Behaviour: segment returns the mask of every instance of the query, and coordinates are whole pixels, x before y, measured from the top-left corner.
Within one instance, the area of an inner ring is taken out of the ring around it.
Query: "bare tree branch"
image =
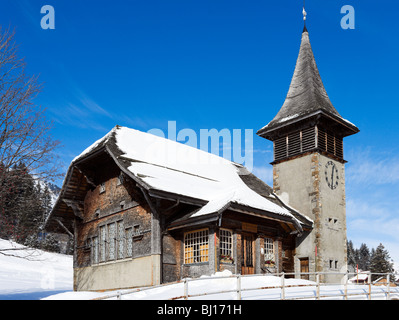
[[[45,109],[35,104],[35,99],[42,89],[42,85],[38,80],[38,76],[28,76],[25,71],[26,67],[24,59],[18,56],[18,47],[14,39],[15,31],[5,30],[0,27],[0,229],[2,221],[6,221],[5,216],[5,206],[10,207],[10,203],[6,203],[12,188],[8,182],[14,168],[22,164],[26,167],[28,172],[37,179],[51,181],[62,176],[60,160],[55,151],[60,146],[59,141],[54,140],[51,135],[52,123],[46,119]],[[11,221],[6,224],[15,224],[19,222]],[[0,249],[0,254],[8,251]]]

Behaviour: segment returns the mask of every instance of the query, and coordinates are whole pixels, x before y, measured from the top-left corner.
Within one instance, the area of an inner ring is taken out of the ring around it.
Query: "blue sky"
[[[276,1],[244,0],[112,0],[2,0],[0,6],[0,26],[15,28],[21,55],[25,57],[29,74],[38,74],[45,87],[36,102],[47,108],[47,115],[54,123],[53,135],[63,143],[59,151],[66,168],[75,156],[118,124],[146,131],[158,127],[166,132],[169,121],[176,121],[177,130],[189,128],[197,132],[201,129],[251,129],[255,132],[269,122],[282,106],[290,83],[299,49],[302,29],[302,1],[286,0]],[[381,242],[387,247],[399,270],[399,160],[398,131],[399,105],[397,97],[399,66],[398,17],[399,3],[395,1],[347,0],[307,0],[307,24],[314,53],[324,84],[332,102],[341,115],[358,126],[362,132],[345,140],[345,157],[348,162],[346,172],[348,238],[358,247],[363,242],[374,248]],[[253,136],[254,172],[271,185],[272,142]],[[355,8],[356,25],[354,30],[341,29],[341,6],[350,4]],[[39,24],[43,15],[39,12],[44,4],[55,7],[55,30],[43,30]]]

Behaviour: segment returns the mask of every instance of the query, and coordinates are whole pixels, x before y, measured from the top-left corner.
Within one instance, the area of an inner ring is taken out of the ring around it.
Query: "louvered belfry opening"
[[[335,156],[341,159],[343,159],[343,138],[336,137],[334,134],[319,129],[318,132],[318,149],[321,151],[327,152],[327,153]]]
[[[312,151],[317,151],[329,154],[339,159],[343,160],[344,155],[343,152],[343,137],[338,137],[333,133],[318,128],[318,126],[308,128],[289,133],[281,137],[274,140],[274,161],[280,161]]]

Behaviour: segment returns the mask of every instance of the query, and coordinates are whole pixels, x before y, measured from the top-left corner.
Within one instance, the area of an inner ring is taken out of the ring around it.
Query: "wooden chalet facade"
[[[207,165],[214,176],[199,176],[197,172],[186,172],[191,166],[186,166],[179,172],[179,165],[169,164],[162,161],[147,162],[141,158],[135,159],[125,151],[127,145],[131,144],[137,154],[147,151],[138,149],[155,143],[177,144],[179,153],[183,150],[218,158],[193,148],[131,129],[117,127],[73,161],[69,169],[59,198],[47,223],[47,231],[72,233],[75,239],[74,264],[74,289],[78,291],[90,291],[132,288],[176,281],[188,277],[199,277],[227,269],[236,274],[266,273],[279,271],[294,272],[295,238],[312,230],[312,221],[287,206],[274,195],[271,188],[241,166],[220,158],[222,163],[202,165],[205,173]],[[216,180],[227,178],[227,171],[234,175],[225,184]],[[118,143],[118,135],[128,142],[121,148]],[[149,143],[134,143],[149,138]],[[172,191],[177,184],[182,192]],[[237,185],[230,185],[235,178]],[[221,195],[215,195],[214,187]],[[227,167],[226,173],[218,174]],[[265,211],[263,205],[272,209]],[[254,199],[248,202],[241,198]]]

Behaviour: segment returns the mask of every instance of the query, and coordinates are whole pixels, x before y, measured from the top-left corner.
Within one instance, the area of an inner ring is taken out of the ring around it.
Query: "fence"
[[[187,300],[193,298],[205,298],[212,295],[221,295],[221,300],[224,300],[223,295],[228,293],[230,298],[232,293],[235,300],[251,299],[247,292],[258,292],[253,297],[260,299],[296,300],[300,299],[321,300],[337,299],[348,300],[352,299],[383,300],[399,300],[399,289],[391,280],[391,275],[383,273],[349,273],[327,272],[309,273],[300,273],[301,276],[313,276],[317,281],[303,281],[297,278],[292,278],[298,275],[293,273],[288,273],[257,275],[235,275],[228,277],[207,277],[195,279],[185,279],[177,282],[133,290],[119,291],[117,293],[98,298],[93,300],[104,300],[113,299],[122,300],[122,297],[159,288],[163,288],[175,284],[182,284],[181,295],[177,295],[167,298],[170,300]],[[191,292],[189,283],[193,289],[195,283],[197,288],[200,281],[211,281],[220,279],[227,280],[225,283],[230,284],[225,287],[227,288],[214,291],[205,290],[204,292]],[[273,280],[270,285],[262,286],[257,286],[243,285],[243,282],[247,282],[251,277],[269,277]],[[321,278],[333,275],[341,278],[340,283],[324,283]],[[366,282],[361,284],[355,282],[349,282],[351,275],[357,279],[366,278]],[[385,280],[382,284],[372,283],[371,276],[378,276],[379,280]],[[235,285],[232,289],[232,280]]]

